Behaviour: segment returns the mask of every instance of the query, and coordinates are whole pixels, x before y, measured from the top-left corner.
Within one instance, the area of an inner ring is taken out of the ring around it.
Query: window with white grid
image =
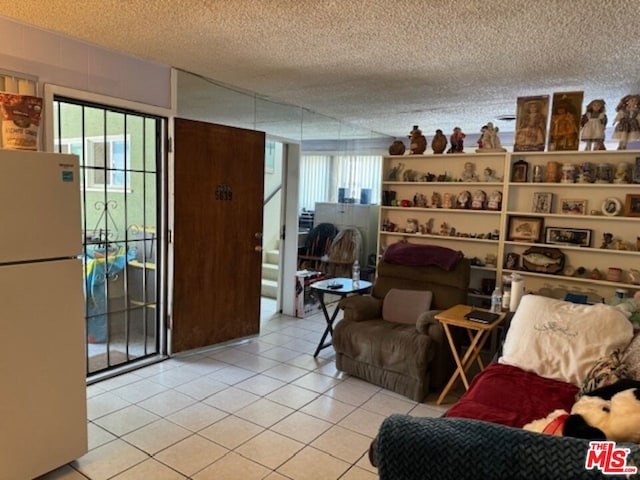
[[[316,202],[337,202],[339,189],[345,189],[345,197],[354,199],[358,204],[363,189],[370,189],[370,203],[378,203],[380,198],[381,170],[382,157],[377,155],[302,155],[300,166],[299,201],[299,210],[314,210]]]

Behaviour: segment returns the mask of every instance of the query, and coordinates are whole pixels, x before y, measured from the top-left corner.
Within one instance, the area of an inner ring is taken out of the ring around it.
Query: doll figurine
[[[629,174],[630,170],[630,165],[626,162],[619,162],[616,167],[614,179],[614,183],[620,183],[624,184],[629,183],[631,179]]]
[[[505,149],[501,147],[501,142],[498,136],[499,127],[495,127],[492,122],[489,122],[481,128],[481,132],[479,140],[477,141],[478,145],[477,153],[486,152],[505,151]]]
[[[581,116],[581,139],[585,144],[585,150],[604,150],[605,129],[608,121],[605,111],[605,101],[602,99],[594,99],[587,105],[585,114]]]
[[[455,127],[451,136],[450,137],[450,143],[451,145],[447,153],[463,153],[463,145],[466,134],[463,133],[460,127]]]
[[[464,169],[462,173],[461,178],[463,181],[474,182],[478,181],[478,178],[475,173],[475,165],[471,162],[465,162],[464,167]]]
[[[626,150],[628,142],[640,139],[640,125],[638,116],[640,115],[640,95],[626,95],[620,101],[616,108],[617,113],[614,122],[615,129],[612,138],[619,140],[618,146],[618,150]]]

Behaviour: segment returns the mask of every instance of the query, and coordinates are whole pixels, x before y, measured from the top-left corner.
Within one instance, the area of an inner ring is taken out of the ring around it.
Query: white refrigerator
[[[0,150],[0,480],[31,479],[72,461],[87,452],[87,425],[84,304],[82,262],[78,257],[81,252],[81,221],[78,158],[72,155]]]

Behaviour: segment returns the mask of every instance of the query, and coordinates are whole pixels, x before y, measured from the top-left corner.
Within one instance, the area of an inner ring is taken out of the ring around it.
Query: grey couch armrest
[[[589,440],[541,434],[476,420],[449,418],[419,418],[406,415],[392,415],[383,421],[370,453],[371,462],[378,466],[379,479],[384,480],[413,480],[436,479],[440,480],[515,479],[557,480],[562,479],[598,479],[605,478],[599,469],[586,470],[585,462],[589,448]],[[627,466],[640,466],[640,446],[636,444],[619,444],[616,446],[631,449],[627,459]],[[624,476],[607,475],[606,478],[628,478]],[[638,479],[640,474],[627,477]]]
[[[416,328],[419,333],[428,335],[438,342],[445,341],[443,328],[440,323],[434,316],[443,310],[431,310],[421,314],[416,321]]]
[[[350,321],[363,321],[381,318],[382,316],[382,300],[369,295],[356,295],[349,297],[343,298],[338,305],[344,312],[343,319]]]

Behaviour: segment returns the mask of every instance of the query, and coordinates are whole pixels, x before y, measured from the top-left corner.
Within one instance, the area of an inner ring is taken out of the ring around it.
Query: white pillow
[[[390,289],[384,297],[382,311],[382,318],[387,321],[398,323],[415,324],[421,313],[430,310],[432,298],[432,292],[423,290],[414,290]]]
[[[604,304],[586,305],[573,303],[537,295],[524,295],[512,320],[499,362],[534,372],[542,377],[559,380],[581,386],[591,367],[602,357],[610,355],[615,349],[623,349],[630,343],[633,333],[633,326],[620,310]]]

